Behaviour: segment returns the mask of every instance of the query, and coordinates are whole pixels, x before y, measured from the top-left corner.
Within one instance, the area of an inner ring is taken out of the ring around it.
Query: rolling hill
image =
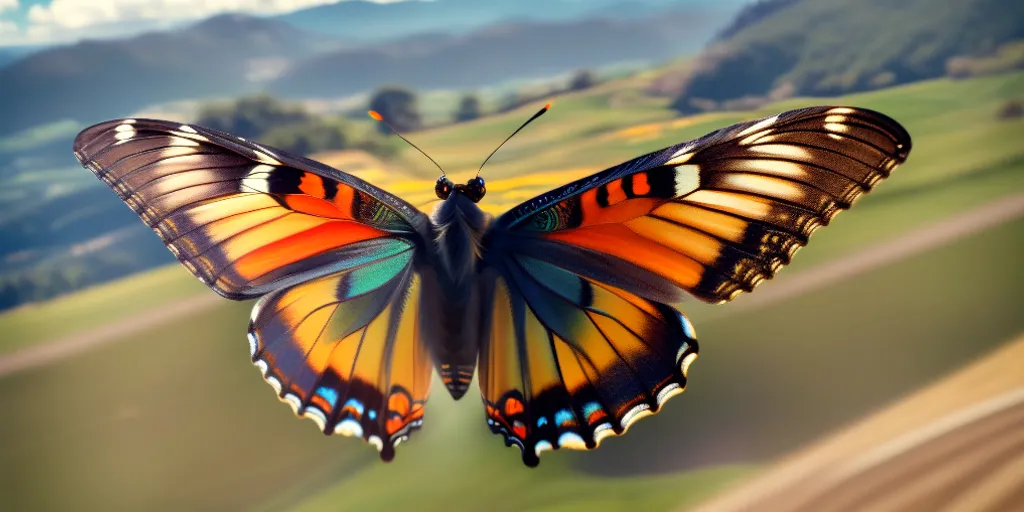
[[[435,32],[450,34],[461,34],[509,19],[527,19],[537,21],[564,21],[596,16],[637,17],[668,8],[683,8],[713,11],[725,21],[748,0],[492,0],[485,2],[474,0],[456,0],[408,1],[381,3],[359,0],[353,0],[321,5],[278,16],[277,18],[301,29],[353,38],[365,42],[399,39],[416,33]]]
[[[657,61],[700,48],[723,22],[712,12],[686,10],[682,11],[663,11],[656,14],[629,19],[600,18],[559,22],[515,21],[493,25],[463,36],[437,34],[388,44],[344,49],[312,58],[289,70],[270,85],[271,92],[288,97],[329,97],[356,93],[370,89],[382,83],[399,83],[419,89],[452,88],[462,89],[483,86],[513,79],[549,76],[580,68],[593,67],[628,61]]]
[[[367,91],[384,83],[395,82],[415,88],[453,87],[463,88],[521,78],[565,73],[579,68],[629,61],[652,61],[699,49],[729,18],[731,10],[699,4],[675,12],[669,0],[641,0],[632,17],[622,20],[621,10],[632,4],[606,4],[593,18],[539,21],[526,19],[492,25],[466,35],[454,35],[449,31],[421,32],[399,39],[354,46],[351,40],[297,28],[284,19],[222,14],[185,28],[145,34],[128,39],[91,41],[41,51],[0,69],[0,136],[13,133],[46,123],[68,119],[87,124],[131,113],[155,103],[238,95],[262,89],[293,97],[334,97]],[[405,2],[371,9],[426,9],[425,2]],[[405,26],[401,12],[379,23]],[[323,8],[354,8],[364,2],[344,2]],[[438,0],[446,5],[461,0]]]
[[[676,108],[683,112],[692,112],[730,100],[753,97],[799,95],[833,95],[900,84],[945,75],[948,60],[958,56],[990,54],[1004,43],[1024,38],[1024,4],[1015,0],[965,0],[951,3],[934,0],[910,0],[898,3],[882,0],[851,2],[840,0],[762,0],[743,10],[704,53],[683,86]]]
[[[128,39],[99,41],[84,41],[74,45],[47,49],[31,55],[0,70],[0,134],[22,130],[41,124],[68,118],[86,122],[128,114],[134,109],[153,103],[186,98],[236,94],[255,89],[285,64],[341,44],[324,36],[310,34],[279,21],[240,15],[220,15],[180,30],[148,33]]]

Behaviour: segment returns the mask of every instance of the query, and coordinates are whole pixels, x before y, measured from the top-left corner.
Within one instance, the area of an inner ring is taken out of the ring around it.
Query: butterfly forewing
[[[817,228],[823,226],[907,159],[911,145],[908,133],[894,121],[874,111],[844,107],[816,107],[786,113],[721,129],[700,139],[652,153],[554,191],[515,208],[497,221],[498,228],[514,232],[530,232],[547,239],[603,253],[659,274],[682,289],[708,302],[724,302],[772,277]]]
[[[162,239],[179,260],[202,281],[225,297],[240,299],[258,296],[283,286],[374,259],[387,240],[402,239],[414,244],[427,222],[424,216],[399,199],[341,172],[282,152],[204,128],[159,121],[129,119],[100,124],[82,131],[74,145],[76,157],[120,196]]]

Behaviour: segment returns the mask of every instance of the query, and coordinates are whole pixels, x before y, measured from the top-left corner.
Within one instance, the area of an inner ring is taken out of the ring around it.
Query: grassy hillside
[[[714,321],[693,313],[704,347],[689,390],[657,416],[637,423],[626,437],[609,440],[596,453],[550,453],[537,471],[523,468],[516,453],[487,431],[476,399],[455,403],[442,393],[433,394],[423,431],[403,446],[393,464],[379,464],[372,449],[354,439],[324,438],[310,422],[297,420],[275,398],[246,359],[243,335],[248,307],[230,302],[172,325],[164,325],[78,357],[0,379],[0,407],[17,412],[0,420],[0,436],[13,441],[0,447],[0,492],[14,509],[97,508],[235,509],[299,507],[304,510],[353,509],[417,506],[436,509],[587,509],[616,493],[617,499],[635,499],[649,510],[665,510],[687,499],[696,500],[750,472],[749,465],[779,455],[918,386],[956,368],[1024,328],[1015,307],[1024,297],[1007,269],[1017,268],[1012,248],[1023,243],[1024,223],[1018,221],[937,251],[764,310]],[[639,478],[654,471],[664,476]]]
[[[454,403],[442,392],[433,393],[423,431],[401,447],[394,464],[379,464],[373,450],[355,439],[326,438],[277,402],[245,356],[244,332],[250,304],[226,302],[189,318],[158,325],[72,359],[0,377],[0,408],[18,413],[0,416],[0,464],[0,491],[12,508],[189,509],[378,509],[386,507],[592,510],[600,506],[665,510],[711,492],[751,473],[753,468],[958,367],[1024,329],[1017,306],[1023,299],[1017,248],[1024,246],[1024,221],[1014,221],[946,247],[761,310],[730,315],[728,306],[684,305],[700,336],[703,350],[688,391],[657,416],[637,423],[625,437],[608,440],[597,452],[547,454],[538,470],[523,469],[517,453],[487,431],[477,399]],[[876,241],[1024,189],[1024,150],[1016,142],[1024,121],[994,121],[1000,102],[1020,94],[1024,73],[954,82],[943,80],[842,98],[835,102],[879,108],[907,125],[916,142],[910,161],[887,182],[821,232],[778,279],[792,279],[803,269]],[[562,99],[548,115],[499,154],[487,169],[489,209],[499,209],[577,176],[765,111],[706,115],[678,120],[661,101],[633,95],[644,82],[619,82]],[[207,292],[188,273],[176,267],[61,300],[0,315],[4,340],[25,339],[31,344]],[[527,107],[504,116],[423,133],[413,139],[464,180],[490,148],[533,111]],[[417,202],[429,194],[435,171],[409,153],[392,170],[364,161],[358,173]],[[802,98],[765,108],[772,111],[822,101]],[[341,161],[346,155],[330,154],[322,158]]]
[[[1002,44],[1024,37],[1024,4],[1014,0],[965,0],[954,2],[935,0],[910,0],[896,3],[886,0],[868,0],[853,2],[842,0],[767,0],[749,8],[751,14],[737,19],[739,23],[727,29],[728,37],[708,50],[685,86],[676,105],[681,111],[699,111],[706,101],[721,102],[750,96],[823,94],[830,95],[889,86],[944,75],[950,58],[992,53]]]

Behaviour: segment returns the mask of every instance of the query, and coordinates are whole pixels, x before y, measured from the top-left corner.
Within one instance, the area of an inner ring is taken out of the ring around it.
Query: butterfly
[[[728,126],[695,140],[653,152],[537,196],[494,218],[477,207],[487,192],[481,176],[456,185],[443,172],[434,189],[439,200],[431,215],[363,180],[318,162],[208,128],[159,120],[120,119],[85,128],[74,141],[74,155],[133,209],[189,271],[220,295],[234,300],[257,299],[248,327],[249,355],[279,398],[326,433],[360,437],[375,447],[384,461],[393,459],[396,446],[421,427],[434,369],[455,400],[466,394],[476,371],[489,429],[521,449],[524,464],[535,467],[545,449],[595,449],[604,437],[623,434],[635,420],[654,413],[686,386],[688,369],[699,353],[693,326],[674,305],[688,294],[709,303],[723,303],[773,277],[818,229],[885,178],[908,157],[912,142],[905,128],[881,113],[852,107],[812,107]],[[546,112],[546,105],[518,130]]]

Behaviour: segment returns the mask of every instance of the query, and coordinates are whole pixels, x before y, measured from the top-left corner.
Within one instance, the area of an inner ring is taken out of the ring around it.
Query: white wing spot
[[[754,124],[737,134],[736,137],[742,137],[753,133],[758,132],[774,124],[778,119],[778,115],[774,115]]]
[[[700,168],[696,165],[680,165],[675,167],[675,196],[680,197],[688,194],[696,190],[700,187]]]
[[[690,365],[698,358],[697,353],[691,353],[682,360],[681,365],[681,371],[684,377],[688,376],[688,372]]]
[[[624,431],[628,430],[629,426],[636,422],[638,420],[653,413],[650,412],[649,407],[646,403],[642,403],[635,406],[623,416],[620,424]]]
[[[240,189],[241,192],[256,192],[269,193],[269,184],[267,179],[269,174],[277,168],[272,165],[261,164],[256,166],[241,180]]]
[[[855,112],[855,110],[851,108],[845,107],[838,107],[829,110],[828,113],[831,114],[835,114],[839,115],[846,114],[850,114]]]
[[[368,443],[376,447],[379,452],[383,450],[383,442],[381,438],[375,435],[371,435],[367,440]]]
[[[188,125],[182,124],[179,128],[181,131],[189,133],[196,134],[198,133],[195,129]]]
[[[130,139],[138,133],[132,129],[128,130],[119,130],[115,133],[114,138],[119,141],[124,141]],[[119,128],[125,125],[122,125],[117,128]]]
[[[756,152],[778,157],[790,158],[802,161],[806,161],[811,159],[811,155],[809,151],[799,146],[780,144],[764,144],[762,145],[751,146],[750,151]]]
[[[672,166],[673,165],[679,165],[687,161],[693,157],[694,153],[690,152],[686,152],[689,148],[683,148],[675,154],[664,165]]]

